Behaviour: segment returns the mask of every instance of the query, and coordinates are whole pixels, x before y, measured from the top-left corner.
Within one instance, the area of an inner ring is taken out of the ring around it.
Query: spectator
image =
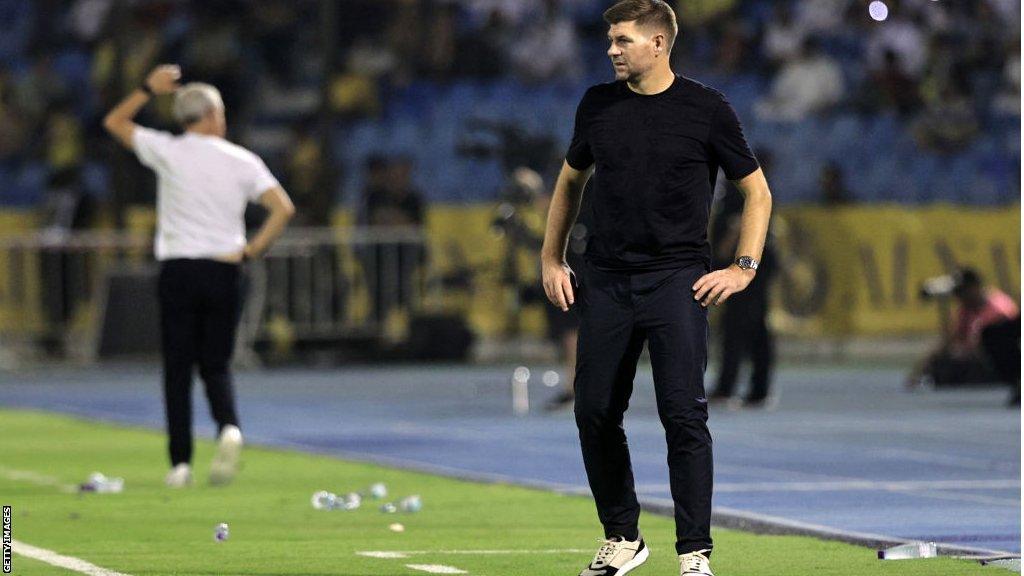
[[[366,223],[372,226],[421,226],[424,221],[422,195],[414,188],[411,180],[412,168],[412,160],[406,157],[400,157],[385,162],[382,172],[375,174],[380,168],[380,158],[374,158],[367,164],[375,181],[373,187],[368,187],[365,192],[366,212]]]
[[[468,34],[460,39],[459,58],[458,70],[465,75],[481,78],[491,78],[501,75],[507,68],[508,50],[514,39],[514,29],[508,17],[500,10],[494,9],[490,13],[483,27],[476,31]]]
[[[718,378],[715,389],[708,394],[708,401],[714,404],[728,403],[732,408],[770,408],[769,399],[775,356],[774,336],[768,324],[769,291],[776,258],[769,238],[765,246],[757,273],[746,290],[733,295],[725,302],[721,317],[721,333]],[[714,264],[716,268],[725,268],[733,263],[739,242],[744,199],[739,191],[725,185],[711,224],[714,252]],[[741,366],[748,359],[751,365],[750,385],[746,394],[735,403],[733,397]],[[758,160],[764,169],[770,161],[770,155],[758,152]]]
[[[874,27],[873,32],[867,41],[866,50],[867,65],[869,72],[884,70],[886,53],[890,51],[895,54],[898,66],[904,73],[913,78],[920,78],[927,60],[927,39],[918,22],[901,11],[899,4],[890,1],[890,16],[884,23]]]
[[[244,117],[247,111],[244,93],[248,75],[243,65],[243,42],[241,36],[240,21],[234,15],[232,6],[213,3],[200,5],[196,15],[197,25],[186,46],[185,59],[193,77],[198,78],[217,86],[221,92],[226,108],[233,111],[233,116]]]
[[[965,88],[955,83],[951,83],[944,88],[939,97],[927,102],[926,109],[915,121],[912,128],[916,141],[921,148],[938,153],[947,154],[955,152],[963,148],[978,135],[979,125],[974,108]]]
[[[262,60],[266,65],[265,70],[275,83],[286,85],[293,84],[296,79],[297,71],[294,58],[299,37],[302,32],[302,22],[295,3],[287,0],[274,0],[253,3],[252,26],[255,40],[254,45],[260,52]]]
[[[814,0],[806,2],[798,2],[795,8],[796,28],[804,33],[834,36],[840,34],[846,28],[844,18],[851,5],[852,0]]]
[[[844,95],[844,82],[842,72],[837,63],[821,51],[818,42],[814,39],[807,39],[797,58],[786,63],[775,78],[768,98],[759,102],[757,108],[759,115],[765,118],[786,121],[798,121],[810,115],[822,112],[838,104]]]
[[[315,129],[313,122],[307,121],[294,132],[286,163],[287,184],[297,209],[297,215],[294,222],[296,226],[329,226],[331,222],[331,212],[333,208],[337,178],[324,149],[321,137]]]
[[[396,70],[397,59],[393,53],[388,50],[376,50],[372,38],[362,37],[357,39],[351,48],[344,71],[336,75],[330,82],[328,97],[328,104],[332,113],[342,120],[349,120],[368,117],[376,117],[381,113],[382,104],[378,84],[379,78]]]
[[[1020,116],[1021,89],[1021,65],[1020,54],[1021,50],[1019,36],[1010,45],[1010,57],[1007,61],[1002,72],[1000,89],[993,104],[994,111],[1000,114],[1011,116]]]
[[[762,50],[769,64],[775,69],[781,68],[784,64],[799,57],[806,38],[805,29],[795,20],[793,6],[788,2],[776,2],[773,7],[772,17],[766,27],[763,37]]]
[[[84,144],[81,123],[67,106],[57,106],[49,116],[46,125],[46,160],[51,172],[77,171],[83,162]]]
[[[456,7],[446,3],[434,3],[429,8],[426,31],[424,35],[422,48],[418,50],[419,73],[424,76],[439,81],[445,81],[449,79],[454,71],[457,48],[456,17]]]
[[[738,0],[681,0],[676,3],[676,10],[679,26],[682,30],[691,30],[709,25],[727,18],[735,9]]]
[[[882,111],[894,111],[904,117],[908,117],[920,109],[921,103],[919,92],[918,83],[908,76],[898,64],[896,54],[890,50],[885,52],[883,69],[872,72],[870,78],[871,85],[865,90],[869,112],[874,113]]]
[[[526,19],[518,40],[511,45],[510,58],[516,73],[520,78],[528,82],[544,82],[554,80],[574,81],[579,75],[578,40],[574,23],[560,6],[558,0],[545,0],[537,17]]]
[[[0,167],[9,162],[16,161],[23,152],[28,140],[29,128],[26,123],[24,113],[17,107],[13,94],[11,77],[5,68],[0,65]]]
[[[114,0],[76,0],[70,10],[69,19],[70,27],[78,39],[84,43],[91,44],[98,39],[106,24],[114,5]]]
[[[41,250],[39,255],[40,285],[46,328],[41,340],[42,347],[49,355],[60,357],[64,355],[67,332],[79,305],[84,302],[90,291],[87,272],[88,261],[75,251],[58,246]],[[47,235],[50,239],[59,240],[69,233],[90,227],[93,223],[95,208],[93,199],[83,192],[78,170],[75,166],[52,171],[40,216]]]
[[[66,81],[52,67],[53,55],[47,51],[36,56],[30,70],[15,83],[13,97],[18,108],[25,113],[29,122],[34,126],[38,126],[44,123],[46,114],[50,105],[60,102],[66,102],[70,97],[70,92]]]
[[[715,62],[716,68],[720,73],[735,74],[753,66],[752,58],[748,54],[748,50],[751,43],[751,32],[748,25],[740,19],[731,19],[723,24]]]
[[[819,178],[819,184],[821,192],[821,200],[824,205],[835,207],[853,204],[853,195],[847,188],[844,181],[842,167],[836,162],[832,161],[823,166]]]
[[[536,6],[536,0],[462,0],[462,3],[473,26],[479,28],[495,18],[499,17],[511,25],[518,24],[526,13]]]
[[[416,274],[425,257],[421,243],[404,240],[392,241],[381,238],[373,238],[371,243],[361,250],[359,256],[362,262],[372,303],[373,318],[379,322],[385,322],[391,312],[408,307],[413,301]],[[424,210],[422,196],[413,186],[411,178],[413,165],[411,159],[404,157],[387,160],[380,156],[372,156],[367,163],[366,187],[363,195],[364,207],[362,223],[374,227],[398,227],[421,228],[424,222]]]
[[[394,4],[394,14],[391,18],[383,38],[385,47],[384,52],[391,56],[390,67],[390,78],[393,84],[402,86],[410,84],[419,70],[423,55],[426,36],[423,32],[425,18],[420,6],[426,3],[407,0],[400,0]],[[361,46],[363,52],[360,58],[373,57],[372,53],[381,51],[379,44],[372,36],[364,36],[364,40],[370,41]],[[353,58],[349,58],[350,68],[357,68],[360,63]]]

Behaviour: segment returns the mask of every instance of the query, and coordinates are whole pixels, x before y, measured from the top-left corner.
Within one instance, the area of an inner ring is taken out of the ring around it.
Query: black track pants
[[[659,414],[666,433],[671,490],[675,506],[678,554],[711,548],[710,523],[713,470],[711,437],[706,423],[708,416],[703,377],[707,362],[708,332],[707,310],[693,299],[692,284],[707,271],[701,264],[680,269],[638,273],[610,273],[585,265],[576,299],[581,319],[575,383],[575,412],[588,479],[606,535],[622,535],[632,539],[636,535],[639,512],[623,420],[632,390],[637,361],[646,340],[650,352]]]

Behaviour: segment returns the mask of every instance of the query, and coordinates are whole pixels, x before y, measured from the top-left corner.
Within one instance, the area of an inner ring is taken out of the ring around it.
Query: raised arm
[[[762,169],[758,169],[734,183],[745,198],[738,244],[735,257],[748,256],[760,261],[764,247],[772,206],[771,194]],[[756,270],[744,270],[734,263],[728,267],[702,276],[693,286],[694,298],[701,302],[703,306],[716,305],[726,301],[730,295],[741,291],[747,287],[756,274]]]
[[[565,161],[557,179],[549,209],[544,240],[541,254],[543,286],[548,299],[562,310],[567,311],[574,301],[573,291],[570,278],[571,270],[566,262],[566,252],[569,234],[579,212],[583,189],[592,172],[592,168],[582,171],[573,168]]]
[[[128,149],[133,149],[133,136],[136,125],[133,120],[138,113],[150,99],[152,95],[172,94],[177,88],[181,75],[180,67],[173,65],[161,65],[154,69],[146,79],[144,86],[149,88],[149,92],[141,88],[135,89],[106,115],[103,121],[104,128],[119,142]]]

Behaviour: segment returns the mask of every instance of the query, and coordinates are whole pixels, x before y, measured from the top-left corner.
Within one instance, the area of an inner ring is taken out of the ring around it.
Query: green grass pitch
[[[449,566],[479,576],[574,575],[589,561],[601,535],[592,503],[587,499],[504,485],[474,483],[303,453],[247,447],[240,476],[232,486],[214,489],[204,482],[213,443],[204,440],[196,446],[196,486],[174,492],[161,484],[166,468],[163,435],[153,431],[85,421],[62,416],[0,409],[0,504],[13,506],[13,539],[133,576],[194,575],[256,575],[355,576],[428,574],[406,566],[412,564]],[[1004,574],[1003,570],[946,558],[908,561],[877,561],[873,550],[803,537],[764,536],[716,529],[713,568],[718,576],[750,575],[807,576],[885,574],[901,575]],[[312,509],[309,498],[316,490],[357,491],[379,481],[386,482],[392,496],[421,494],[424,509],[418,514],[382,514],[370,499],[359,510],[326,512]],[[671,519],[647,514],[640,524],[652,552],[650,560],[635,575],[678,575]],[[82,481],[94,470],[127,479],[124,493],[78,495],[61,489]],[[28,576],[74,573],[14,554],[14,574]],[[357,555],[359,551],[418,552],[406,558],[376,558]],[[223,521],[230,525],[230,540],[219,544],[213,540],[214,527]],[[405,532],[391,532],[389,524],[404,523]],[[481,550],[523,552],[473,554]]]

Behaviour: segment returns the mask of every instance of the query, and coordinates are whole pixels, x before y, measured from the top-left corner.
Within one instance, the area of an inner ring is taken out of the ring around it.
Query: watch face
[[[737,259],[737,265],[742,269],[757,269],[757,262],[751,257],[747,256],[743,256]]]

